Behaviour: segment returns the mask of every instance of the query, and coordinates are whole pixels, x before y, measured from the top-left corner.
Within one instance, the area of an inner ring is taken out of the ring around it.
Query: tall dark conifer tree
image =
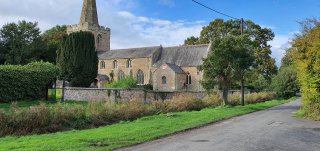
[[[90,32],[84,32],[80,31],[82,32],[73,33],[69,35],[64,37],[61,43],[61,46],[57,53],[57,64],[60,69],[60,75],[61,79],[65,80],[70,82],[70,86],[75,87],[89,87],[94,80],[97,76],[98,68],[98,60],[97,53],[95,47],[95,42],[94,35]]]

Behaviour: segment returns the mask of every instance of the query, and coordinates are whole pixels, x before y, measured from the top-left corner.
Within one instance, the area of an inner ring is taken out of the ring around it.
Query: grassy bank
[[[141,118],[132,122],[121,122],[121,123],[94,129],[78,131],[63,132],[51,134],[37,135],[21,137],[10,137],[0,138],[0,150],[112,150],[118,148],[132,145],[152,140],[189,129],[201,126],[218,121],[229,118],[265,109],[285,103],[296,98],[288,100],[278,100],[244,106],[210,108],[199,111],[173,113],[173,116],[168,116],[165,114],[158,115]]]

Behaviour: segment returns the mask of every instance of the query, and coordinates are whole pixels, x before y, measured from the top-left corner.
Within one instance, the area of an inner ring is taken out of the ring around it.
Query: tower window
[[[101,43],[102,35],[100,34],[98,34],[97,39],[97,44],[100,44]]]

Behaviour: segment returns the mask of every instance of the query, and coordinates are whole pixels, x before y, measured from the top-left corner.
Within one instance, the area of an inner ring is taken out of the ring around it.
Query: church
[[[154,91],[166,92],[187,91],[203,91],[200,81],[202,80],[203,74],[197,67],[203,63],[203,60],[207,55],[210,49],[210,45],[191,45],[183,46],[163,47],[162,45],[150,47],[133,48],[123,49],[110,49],[110,43],[111,29],[99,25],[96,3],[96,0],[84,0],[80,21],[81,22],[77,25],[68,26],[67,31],[68,34],[80,31],[89,31],[94,34],[96,43],[96,49],[98,53],[99,63],[98,75],[97,79],[100,87],[104,83],[113,80],[119,80],[123,79],[127,76],[133,77],[137,80],[139,85],[152,85]]]

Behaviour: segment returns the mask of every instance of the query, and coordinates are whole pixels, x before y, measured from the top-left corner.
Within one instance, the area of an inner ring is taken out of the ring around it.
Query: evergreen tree
[[[67,36],[62,39],[61,46],[57,53],[57,64],[60,69],[60,78],[64,80],[69,81],[72,87],[89,87],[94,80],[97,76],[98,66],[98,60],[97,53],[95,49],[95,42],[94,35],[90,32],[84,32],[80,31],[82,32],[73,33]]]

